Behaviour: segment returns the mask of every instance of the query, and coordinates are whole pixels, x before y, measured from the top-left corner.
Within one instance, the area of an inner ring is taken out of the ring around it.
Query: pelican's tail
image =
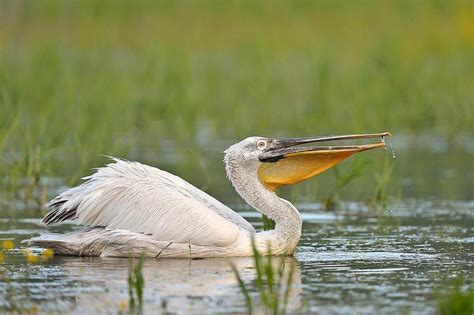
[[[50,233],[44,233],[37,237],[31,238],[23,241],[22,243],[28,246],[33,247],[39,247],[51,249],[55,254],[60,255],[73,255],[77,256],[81,255],[81,250],[78,247],[64,239],[64,234]],[[84,252],[82,255],[87,256],[99,256],[88,252]]]
[[[148,257],[156,257],[166,248],[171,244],[167,242],[158,241],[147,235],[121,230],[108,230],[104,228],[87,228],[64,234],[52,233],[44,233],[37,237],[31,238],[23,241],[27,246],[48,248],[58,255],[88,256],[128,257],[132,256],[137,257],[143,254]]]

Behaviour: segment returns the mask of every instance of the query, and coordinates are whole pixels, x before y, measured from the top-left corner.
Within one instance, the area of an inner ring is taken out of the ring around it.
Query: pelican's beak
[[[259,169],[259,178],[266,187],[273,191],[282,186],[294,184],[317,175],[349,157],[354,153],[385,146],[384,137],[392,137],[388,131],[383,133],[334,136],[302,138],[275,139],[271,141],[269,148],[260,154],[259,159],[262,163]],[[355,139],[368,139],[370,138],[379,138],[380,142],[369,144],[337,146],[300,146],[300,145],[320,142]]]

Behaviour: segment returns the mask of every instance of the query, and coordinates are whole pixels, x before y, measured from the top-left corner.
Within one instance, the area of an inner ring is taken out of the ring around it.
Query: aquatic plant
[[[231,264],[231,267],[235,275],[238,282],[239,287],[244,298],[246,303],[247,309],[247,313],[249,314],[253,314],[253,303],[249,291],[246,286],[240,275],[239,271],[238,270],[234,264]]]
[[[47,248],[43,249],[39,252],[35,253],[31,249],[27,248],[22,248],[21,252],[25,258],[28,263],[35,263],[48,261],[50,259],[54,256],[54,251],[51,249]],[[13,241],[11,240],[3,240],[2,243],[2,251],[0,252],[1,256],[0,257],[0,261],[3,261],[5,257],[5,253],[3,252],[14,249],[15,245]]]
[[[441,315],[472,315],[474,310],[473,306],[474,304],[474,285],[468,285],[462,277],[458,277],[454,282],[454,288],[450,291],[442,293],[438,293],[438,310]]]
[[[339,191],[347,185],[353,181],[360,177],[365,173],[371,161],[363,158],[355,158],[353,163],[345,166],[335,166],[333,169],[333,173],[335,177],[336,181],[332,187],[328,195],[324,200],[325,210],[336,209],[340,207]]]
[[[13,241],[9,240],[3,240],[2,243],[2,248],[6,250],[10,250],[14,248],[14,244]]]
[[[47,192],[44,187],[41,183],[41,176],[44,172],[43,167],[41,146],[28,143],[28,153],[24,157],[24,163],[26,171],[26,178],[29,179],[27,183],[23,188],[25,204],[28,204],[30,200],[35,202],[36,209],[39,209],[46,201],[46,196]]]
[[[264,313],[276,315],[279,314],[286,314],[290,294],[294,271],[294,267],[291,263],[288,270],[285,273],[286,265],[284,256],[278,258],[278,265],[274,266],[271,251],[268,256],[264,257],[258,252],[254,241],[252,242],[253,252],[253,257],[256,273],[255,288],[262,304]],[[245,300],[248,314],[253,314],[255,309],[250,292],[243,280],[239,272],[233,263],[231,266],[239,285],[240,290]]]
[[[143,307],[143,300],[144,278],[142,273],[144,262],[144,255],[143,253],[135,264],[133,258],[129,258],[129,264],[128,279],[129,305],[129,309],[130,313],[136,313],[141,314]]]
[[[275,221],[271,219],[267,216],[264,214],[262,214],[263,230],[266,231],[275,229],[276,223]]]
[[[27,249],[23,249],[22,252],[27,262],[27,263],[32,264],[38,263],[39,261],[39,256],[32,252],[31,250]]]
[[[29,301],[18,300],[16,293],[16,286],[12,284],[12,279],[11,275],[14,271],[16,264],[5,260],[8,256],[6,255],[7,251],[13,250],[15,247],[15,243],[11,240],[6,239],[1,242],[0,257],[0,263],[5,263],[0,270],[0,280],[4,283],[3,290],[4,295],[3,298],[2,305],[0,305],[0,313],[29,314],[37,314],[39,310],[37,305]],[[22,250],[27,261],[27,267],[23,269],[25,276],[29,275],[31,271],[28,264],[32,263],[36,263],[39,261],[45,261],[53,256],[52,250],[47,249],[43,251],[41,255],[37,255],[30,252],[25,255],[25,249]],[[42,255],[47,252],[46,256]]]
[[[4,261],[5,257],[5,251],[10,250],[14,248],[14,244],[13,241],[9,240],[3,240],[2,242],[2,246],[0,252],[0,263]]]
[[[372,209],[377,210],[383,210],[387,208],[389,199],[389,195],[387,189],[392,175],[393,169],[392,157],[387,155],[384,159],[383,165],[380,171],[375,171],[374,177],[376,184],[371,197],[369,201],[369,205]]]

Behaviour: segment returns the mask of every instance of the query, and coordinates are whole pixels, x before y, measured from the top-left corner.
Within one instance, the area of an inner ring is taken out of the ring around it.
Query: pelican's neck
[[[257,172],[254,168],[259,166],[247,168],[231,163],[226,163],[227,174],[234,187],[240,196],[251,206],[261,213],[275,221],[276,225],[274,231],[269,231],[257,233],[256,240],[257,245],[265,251],[269,242],[271,245],[272,254],[293,254],[301,235],[302,223],[301,217],[297,209],[288,201],[278,197],[274,192],[268,190],[258,179]]]

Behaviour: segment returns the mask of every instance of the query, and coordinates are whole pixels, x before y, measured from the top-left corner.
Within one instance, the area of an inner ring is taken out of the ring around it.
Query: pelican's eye
[[[267,144],[268,143],[264,140],[259,140],[257,143],[257,148],[260,150],[264,150],[266,148]]]

